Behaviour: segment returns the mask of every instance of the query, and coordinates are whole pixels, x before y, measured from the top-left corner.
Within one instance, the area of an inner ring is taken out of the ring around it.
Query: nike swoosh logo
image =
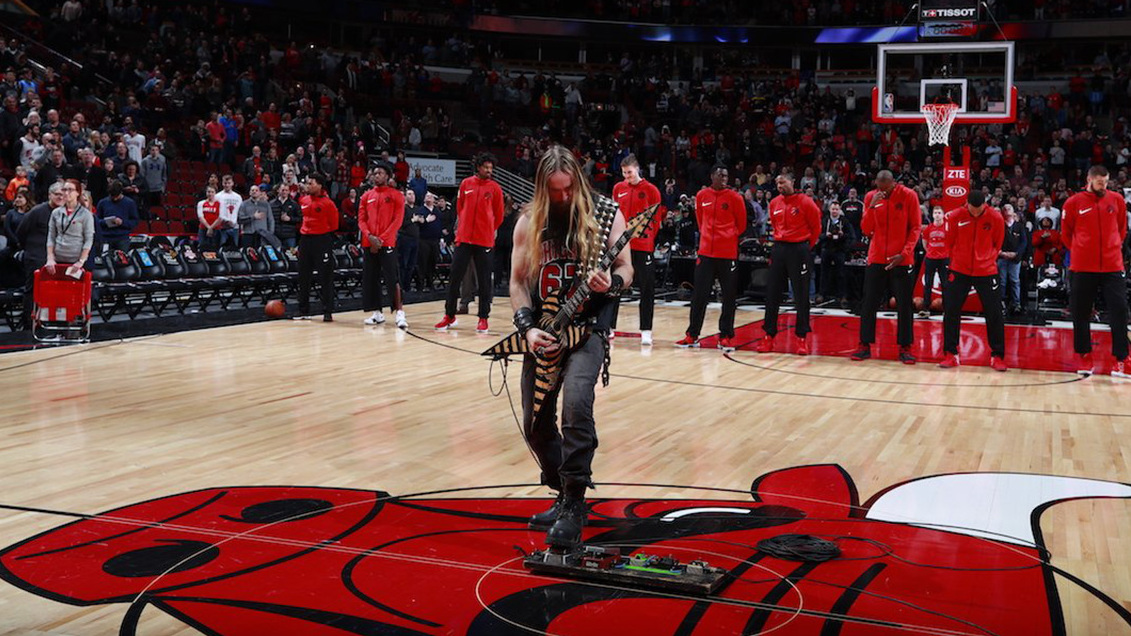
[[[773,215],[779,215],[783,213],[783,210],[773,211]]]
[[[301,206],[301,210],[306,210],[310,209],[311,206]]]
[[[1092,210],[1094,208],[1089,208],[1078,211],[1080,216],[1081,214],[1081,216]]]
[[[713,205],[713,201],[703,202],[703,207],[707,207],[708,206]]]
[[[618,193],[617,198],[622,198],[627,195],[627,192],[623,192],[619,194]]]
[[[959,222],[958,225],[959,227],[963,227],[971,223],[971,221],[967,221],[965,222]]]
[[[464,194],[470,194],[474,192],[474,190],[467,190],[469,191],[464,191]]]

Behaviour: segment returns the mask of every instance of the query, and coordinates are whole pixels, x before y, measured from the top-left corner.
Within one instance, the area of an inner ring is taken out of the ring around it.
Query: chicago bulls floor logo
[[[510,498],[423,498],[372,491],[305,487],[232,487],[189,492],[93,515],[25,540],[0,552],[0,577],[36,595],[72,605],[124,604],[120,634],[134,635],[143,611],[162,611],[209,635],[312,634],[517,636],[521,634],[753,634],[778,630],[785,634],[1063,634],[1064,625],[1052,567],[1039,530],[1040,514],[1056,501],[1093,497],[1131,498],[1131,485],[1094,480],[1011,473],[973,473],[932,476],[895,485],[860,505],[853,480],[837,465],[816,465],[776,471],[755,479],[748,494],[731,499],[592,499],[586,543],[708,561],[729,571],[732,581],[719,595],[695,597],[535,574],[521,568],[523,554],[542,547],[543,533],[526,529],[527,516],[546,508],[547,500]],[[758,542],[788,534],[813,535],[836,543],[841,554],[830,560],[785,559],[758,551]],[[1088,589],[1131,626],[1131,615],[1109,596]]]

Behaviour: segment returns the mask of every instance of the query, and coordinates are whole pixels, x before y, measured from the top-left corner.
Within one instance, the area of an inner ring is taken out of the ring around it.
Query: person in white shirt
[[[139,164],[143,161],[143,155],[146,143],[146,137],[137,131],[135,126],[131,124],[122,139],[126,145],[128,153],[128,157]]]
[[[37,165],[42,159],[44,152],[44,146],[39,142],[38,133],[38,128],[33,128],[29,127],[25,136],[21,137],[19,141],[19,157],[20,165],[24,167],[27,172],[29,180],[34,178]]]
[[[221,235],[221,246],[230,242],[234,246],[238,246],[239,240],[238,211],[243,201],[242,196],[233,191],[234,183],[232,175],[226,173],[221,180],[222,191],[216,194],[216,200],[220,202],[220,226],[218,231]]]
[[[1045,196],[1040,207],[1035,212],[1035,217],[1038,227],[1042,218],[1050,218],[1053,224],[1053,228],[1059,230],[1060,224],[1061,211],[1053,206],[1051,197]]]
[[[991,140],[985,149],[985,165],[988,167],[1000,167],[1003,150],[998,144],[996,140]]]

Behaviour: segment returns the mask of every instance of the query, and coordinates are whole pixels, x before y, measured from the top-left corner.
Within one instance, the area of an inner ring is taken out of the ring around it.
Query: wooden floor
[[[0,503],[89,514],[183,491],[217,486],[290,484],[378,489],[397,494],[481,484],[535,483],[537,471],[516,430],[507,398],[490,396],[486,360],[436,343],[478,353],[509,328],[509,308],[497,307],[491,336],[475,335],[471,319],[451,334],[431,331],[441,307],[433,303],[407,308],[415,337],[391,326],[362,327],[360,313],[338,314],[334,323],[280,321],[0,356]],[[743,353],[734,356],[769,368],[743,366],[712,350],[677,350],[671,346],[685,328],[686,308],[659,307],[652,350],[625,336],[615,340],[611,386],[598,389],[597,418],[601,443],[594,466],[596,481],[686,484],[743,489],[766,471],[814,463],[839,463],[855,479],[862,501],[889,485],[926,475],[970,471],[1016,471],[1131,482],[1131,387],[1099,377],[1067,384],[1065,374],[964,368],[956,372],[882,362],[855,364],[845,359]],[[1043,532],[1056,564],[1131,607],[1131,500],[1109,499],[1061,503],[1044,516]],[[116,634],[124,610],[122,605],[86,608],[63,605],[0,583],[0,634]],[[1127,625],[1077,586],[1058,581],[1070,634],[1119,634]],[[44,514],[0,510],[0,544],[6,546],[69,520]],[[138,635],[197,633],[156,611],[142,617]],[[672,494],[671,488],[601,489],[600,496]],[[636,310],[622,309],[620,330],[636,331]],[[507,490],[513,496],[545,495],[540,487]],[[760,319],[758,312],[739,312],[739,323]],[[708,333],[718,317],[713,309],[707,316]],[[517,401],[517,366],[510,370]]]

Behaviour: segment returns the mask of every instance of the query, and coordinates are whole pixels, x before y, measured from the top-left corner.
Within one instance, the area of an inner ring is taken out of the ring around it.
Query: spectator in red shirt
[[[1001,373],[1008,370],[1004,361],[1005,335],[998,260],[1005,234],[1005,221],[998,211],[987,206],[983,192],[973,189],[968,195],[967,205],[946,214],[946,243],[950,256],[948,284],[944,292],[944,357],[939,366],[943,368],[959,367],[958,349],[960,340],[961,313],[971,287],[976,290],[983,306],[991,354],[990,366]]]
[[[208,137],[209,148],[208,159],[208,163],[213,164],[218,167],[223,163],[224,152],[224,145],[226,138],[226,132],[224,126],[219,120],[219,114],[214,111],[210,113],[210,120],[205,127]]]

